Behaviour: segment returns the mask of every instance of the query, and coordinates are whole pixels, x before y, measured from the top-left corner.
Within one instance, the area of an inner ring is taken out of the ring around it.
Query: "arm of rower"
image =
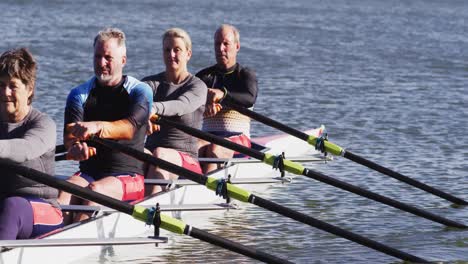
[[[16,138],[0,140],[0,158],[9,160],[14,162],[21,163],[38,158],[45,153],[55,148],[56,138],[56,127],[54,122],[49,117],[43,116],[40,119],[34,120],[31,126],[21,138]]]
[[[241,72],[240,77],[240,85],[234,89],[230,90],[227,97],[225,99],[237,104],[248,108],[253,106],[256,100],[258,91],[258,82],[254,71],[248,68],[244,68]]]
[[[201,106],[202,106],[206,103],[207,93],[207,87],[202,81],[197,79],[195,82],[186,87],[186,91],[174,100],[171,100],[156,102],[153,103],[153,109],[155,114],[163,116],[181,116],[193,112]]]

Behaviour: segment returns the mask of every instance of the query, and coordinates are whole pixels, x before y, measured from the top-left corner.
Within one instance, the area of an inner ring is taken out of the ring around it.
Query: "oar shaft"
[[[160,118],[157,123],[164,124],[174,127],[186,133],[196,137],[227,148],[249,156],[256,159],[263,160],[265,155],[259,151],[254,150],[238,144],[231,142],[221,137],[210,134],[190,127],[184,125],[180,123],[169,120],[164,118]]]
[[[413,255],[409,254],[375,241],[362,236],[327,223],[280,205],[256,196],[252,195],[251,202],[252,203],[261,207],[288,217],[317,228],[344,238],[370,248],[402,260],[420,263],[428,263],[428,261]]]
[[[26,177],[30,179],[72,194],[81,198],[91,200],[95,202],[124,213],[132,215],[133,211],[133,205],[126,203],[120,201],[109,197],[100,193],[95,192],[89,189],[83,188],[79,186],[64,180],[61,180],[49,175],[33,169],[19,165],[2,161],[0,159],[0,166],[7,167]]]
[[[231,197],[240,201],[247,202],[258,205],[264,208],[299,221],[321,229],[327,231],[321,227],[325,226],[327,228],[334,227],[325,223],[308,216],[272,202],[256,196],[234,185],[228,183],[227,187],[228,192]],[[206,177],[170,163],[153,157],[145,153],[141,152],[136,153],[135,150],[112,141],[98,138],[93,138],[92,141],[122,152],[133,157],[177,174],[182,175],[191,180],[194,178],[198,180],[201,177],[205,178],[205,185],[211,189],[216,189],[216,179],[210,177]],[[381,244],[377,244],[384,247],[386,251],[379,250],[379,247],[374,245],[372,248],[382,252],[404,260],[418,261],[427,262],[417,257],[399,251]],[[352,241],[353,237],[349,235],[352,232],[342,230],[349,233],[347,237]],[[367,239],[370,244],[375,241]],[[359,243],[367,246],[364,241]],[[337,235],[341,233],[335,231]],[[358,234],[357,237],[361,237]],[[327,225],[320,224],[322,223]]]
[[[277,129],[294,136],[305,141],[307,141],[309,137],[310,136],[303,132],[285,125],[281,123],[263,115],[259,114],[244,107],[235,104],[228,101],[224,101],[223,104],[243,114],[244,115],[249,117],[257,121],[265,124]]]
[[[234,244],[230,241],[218,236],[213,235],[205,231],[193,227],[192,226],[190,230],[186,229],[186,234],[203,241],[206,241],[212,244],[217,245],[252,258],[260,260],[264,262],[271,263],[293,263],[273,256],[260,251],[254,249],[254,248],[242,245],[241,246]]]
[[[333,153],[339,153],[348,159],[384,174],[415,187],[459,205],[468,205],[468,201],[462,199],[427,185],[423,183],[403,175],[390,169],[384,167],[366,159],[341,148],[341,147],[335,145],[327,142],[325,146],[329,145],[331,149],[335,150],[335,148],[342,151],[330,151]],[[249,117],[257,121],[275,128],[294,136],[305,141],[309,142],[309,137],[307,134],[262,115],[243,107],[227,101],[224,104]]]
[[[100,204],[135,217],[135,206],[107,196],[57,178],[42,172],[29,168],[0,160],[0,166],[6,167],[17,172],[27,178],[35,181],[70,193],[74,195]],[[169,217],[165,215],[161,215],[162,218],[162,227],[166,229],[177,233],[178,226],[185,225],[183,232],[185,234],[201,240],[233,251],[258,260],[269,263],[291,263],[286,260],[274,256],[261,251],[258,251],[233,241],[225,239],[202,230],[186,225],[180,221]],[[136,217],[140,220],[144,220],[142,218]]]
[[[139,160],[147,163],[153,165],[158,166],[164,170],[169,171],[178,175],[183,175],[187,178],[202,185],[206,185],[207,178],[201,174],[196,173],[174,164],[158,158],[154,157],[143,152],[120,144],[111,140],[102,139],[97,137],[94,137],[89,140],[99,144],[126,154]]]
[[[468,205],[468,202],[462,199],[442,191],[434,188],[423,183],[403,175],[397,172],[382,166],[364,158],[349,151],[344,152],[344,157],[355,162],[377,171],[393,178],[430,193],[439,197],[460,205]]]
[[[460,228],[467,228],[468,226],[440,216],[434,214],[429,212],[407,204],[398,201],[387,197],[364,189],[330,177],[323,174],[319,172],[308,169],[305,169],[303,173],[304,176],[314,179],[319,181],[353,193],[367,198],[387,205],[430,220],[448,226]]]
[[[444,225],[460,228],[467,228],[466,225],[447,219],[429,212],[397,201],[386,197],[363,189],[341,181],[334,179],[323,174],[305,168],[299,164],[286,160],[285,161],[285,170],[292,173],[306,176],[322,182],[373,200],[413,214]],[[196,129],[185,126],[179,123],[160,118],[158,122],[172,126],[193,136],[198,137],[219,145],[239,152],[264,161],[271,162],[274,157],[269,154],[265,154],[257,150],[247,148],[224,139]],[[270,158],[266,158],[267,155]]]

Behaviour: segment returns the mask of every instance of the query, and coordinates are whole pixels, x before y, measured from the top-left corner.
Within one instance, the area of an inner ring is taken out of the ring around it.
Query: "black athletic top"
[[[256,74],[253,70],[247,67],[242,67],[238,62],[231,68],[226,70],[222,69],[215,65],[204,69],[198,72],[196,76],[200,78],[206,84],[208,88],[216,88],[221,89],[225,88],[231,96],[224,100],[230,100],[231,97],[234,103],[249,108],[253,106],[256,100],[258,91]]]
[[[136,132],[134,136],[131,140],[118,140],[119,143],[136,149],[142,151],[144,150],[144,142],[151,104],[152,98],[152,90],[148,85],[130,76],[124,76],[122,82],[113,87],[101,87],[94,77],[87,82],[73,89],[68,96],[65,111],[65,128],[68,123],[83,121],[115,121],[123,119],[127,119],[136,128]],[[141,162],[122,153],[108,149],[99,145],[91,145],[96,147],[97,154],[89,159],[80,162],[80,170],[96,179],[113,174],[120,173],[134,173],[143,174],[143,167]]]

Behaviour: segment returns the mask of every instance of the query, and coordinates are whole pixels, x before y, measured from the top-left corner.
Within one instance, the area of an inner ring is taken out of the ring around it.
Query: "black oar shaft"
[[[337,235],[344,234],[347,239],[389,255],[405,260],[417,262],[427,262],[427,261],[412,255],[405,253],[382,244],[326,223],[311,217],[257,196],[251,194],[248,198],[248,201],[261,207],[312,226]],[[206,181],[200,178],[207,178],[200,174],[195,173],[191,171],[147,154],[130,148],[112,141],[98,138],[92,138],[91,141],[93,141],[104,146],[117,150],[141,160],[176,174],[181,175],[200,184],[205,185]]]
[[[0,159],[0,166],[7,167],[24,176],[30,179],[35,181],[55,188],[67,192],[84,199],[92,200],[97,203],[127,214],[133,214],[133,205],[119,201],[110,197],[79,186],[69,182],[54,177],[39,171],[26,167],[7,162],[1,161]]]
[[[251,203],[278,213],[301,222],[315,227],[341,237],[386,254],[403,260],[419,263],[428,263],[428,261],[413,255],[409,254],[375,241],[362,236],[327,223],[280,205],[256,196],[252,195],[251,199]]]
[[[106,147],[126,154],[139,160],[155,166],[158,166],[164,170],[169,171],[178,175],[183,175],[187,178],[202,185],[206,185],[207,178],[201,174],[199,174],[161,159],[154,157],[143,152],[120,144],[111,140],[102,139],[97,137],[90,138],[90,140]]]
[[[467,228],[467,226],[449,219],[439,216],[413,206],[408,205],[395,200],[372,192],[327,176],[321,173],[312,170],[304,169],[302,175],[336,187],[356,194],[410,213],[444,225],[460,228]],[[158,123],[169,125],[191,135],[219,145],[239,152],[260,160],[265,159],[265,154],[257,150],[251,149],[229,141],[217,136],[198,130],[164,118],[160,118]]]
[[[231,142],[221,137],[201,131],[184,125],[180,123],[169,120],[164,118],[160,118],[157,123],[164,124],[174,127],[186,133],[196,137],[210,142],[244,154],[256,159],[263,160],[265,156],[262,152]]]
[[[234,252],[236,252],[252,258],[260,260],[269,263],[292,263],[257,250],[251,247],[242,245],[240,246],[236,244],[232,244],[232,242],[221,237],[213,235],[205,231],[192,227],[191,227],[190,231],[187,227],[186,229],[186,234],[203,241],[208,241],[212,244],[216,245],[221,246]]]
[[[314,179],[319,181],[336,187],[370,199],[413,214],[444,225],[453,227],[462,228],[467,228],[468,226],[440,216],[436,215],[432,213],[387,197],[364,189],[325,175],[319,172],[307,169],[305,169],[303,173],[304,176]]]
[[[228,101],[226,101],[222,103],[244,115],[249,117],[257,121],[265,124],[289,134],[294,136],[305,141],[307,141],[309,137],[310,136],[303,132],[285,125],[281,123],[263,115],[259,114],[244,107],[240,106],[237,105]]]
[[[35,181],[70,193],[81,198],[95,202],[129,215],[132,215],[134,211],[134,205],[129,204],[105,195],[93,191],[57,178],[42,172],[29,168],[0,160],[0,166],[11,169],[27,178]],[[202,230],[186,225],[184,232],[185,234],[201,240],[227,249],[267,263],[292,263],[288,261],[266,253],[227,239],[225,239]]]
[[[343,156],[348,159],[355,162],[377,171],[383,174],[391,177],[415,187],[459,205],[468,205],[468,201],[462,199],[454,196],[443,191],[439,190],[413,179],[403,175],[395,171],[377,164],[364,158],[354,154],[346,150]],[[308,141],[309,136],[305,133],[262,115],[243,107],[227,101],[224,104],[249,117],[257,121],[282,131],[305,141]]]
[[[344,151],[344,157],[355,162],[370,168],[393,178],[430,193],[439,197],[460,205],[468,205],[468,202],[462,199],[442,191],[434,188],[423,183],[403,175],[397,172],[382,166],[366,159],[349,151]]]

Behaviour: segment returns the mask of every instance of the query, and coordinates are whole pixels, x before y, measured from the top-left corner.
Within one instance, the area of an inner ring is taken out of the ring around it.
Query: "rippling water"
[[[194,72],[213,63],[212,34],[220,23],[233,23],[241,30],[241,50],[238,61],[254,68],[258,74],[260,92],[256,110],[301,130],[323,124],[327,126],[332,141],[376,162],[467,200],[468,140],[466,133],[468,118],[466,89],[468,73],[468,39],[465,22],[468,18],[468,4],[464,1],[254,1],[119,1],[2,1],[0,50],[20,46],[28,46],[39,60],[36,107],[52,116],[57,123],[61,134],[64,103],[69,89],[92,76],[92,38],[104,26],[120,26],[128,35],[128,63],[125,72],[139,78],[163,70],[160,37],[165,29],[175,26],[185,28],[192,35],[194,48],[189,70]],[[468,262],[468,232],[448,228],[308,179],[297,178],[294,183],[284,186],[274,186],[268,191],[273,200],[315,217],[413,254],[433,260],[452,262]],[[214,232],[301,263],[369,263],[396,262],[395,259],[353,243],[251,206],[247,206],[240,211],[212,214],[214,225],[205,227]],[[453,208],[446,202],[339,157],[334,162],[316,168],[325,174],[467,224],[467,208]],[[179,246],[159,257],[151,245],[118,249],[115,256],[99,260],[95,255],[83,261],[88,263],[209,262],[250,262],[250,260],[189,238],[177,237],[172,243]],[[276,131],[259,124],[253,124],[253,135],[260,135]],[[58,173],[69,173],[75,170],[74,164],[60,163]]]

